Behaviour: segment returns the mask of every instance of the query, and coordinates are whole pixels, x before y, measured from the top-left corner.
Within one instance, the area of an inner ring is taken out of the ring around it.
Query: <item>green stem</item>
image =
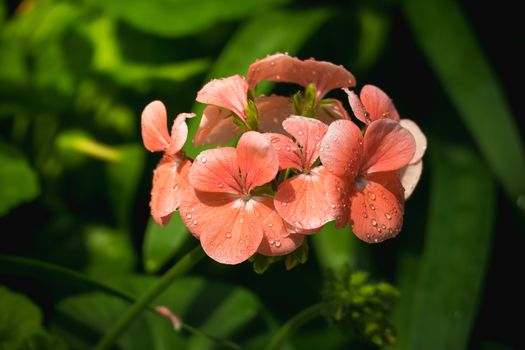
[[[270,341],[270,343],[266,346],[265,350],[278,350],[283,344],[286,340],[291,335],[304,324],[321,315],[323,308],[323,303],[318,303],[307,308],[300,312],[294,316],[280,328]]]
[[[175,279],[189,270],[206,255],[204,253],[200,246],[197,246],[176,263],[173,267],[164,274],[147,292],[143,294],[113,326],[102,338],[95,347],[95,350],[102,350],[109,349],[114,342],[141,313],[144,309],[148,308],[150,303],[168,287],[173,281]]]

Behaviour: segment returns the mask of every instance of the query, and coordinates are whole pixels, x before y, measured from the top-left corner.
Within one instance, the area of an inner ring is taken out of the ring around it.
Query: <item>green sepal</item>
[[[257,130],[258,128],[258,120],[259,118],[257,108],[255,104],[252,100],[248,100],[248,103],[245,109],[246,113],[248,130]]]
[[[302,92],[300,91],[299,91],[292,96],[292,97],[294,112],[295,115],[302,115],[303,111],[303,99]]]
[[[303,102],[303,114],[301,115],[308,117],[315,117],[317,110],[316,88],[314,84],[309,84],[306,88],[305,90]]]
[[[252,263],[254,271],[258,274],[262,274],[266,271],[267,271],[270,266],[271,265],[278,260],[279,260],[280,257],[265,256],[256,253],[248,260]]]
[[[309,246],[306,239],[305,240],[302,245],[295,250],[295,251],[285,257],[285,266],[288,271],[300,264],[304,264],[308,259],[309,251]]]

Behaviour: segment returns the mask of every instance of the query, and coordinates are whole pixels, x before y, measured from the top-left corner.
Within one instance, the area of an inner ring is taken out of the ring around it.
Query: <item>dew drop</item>
[[[364,217],[362,218],[368,218],[368,216],[366,212],[363,212],[362,216]]]
[[[191,211],[194,212],[195,212],[195,208],[192,208]]]
[[[287,206],[287,202],[283,202],[282,204],[283,206]]]
[[[336,207],[335,203],[334,205],[333,203],[331,206],[332,209],[335,209]]]
[[[218,187],[221,188],[223,188],[225,186],[221,183],[219,183]]]
[[[269,225],[268,225],[270,228],[273,227],[273,223],[269,223]]]
[[[375,243],[378,243],[378,239],[376,237],[374,240]]]
[[[193,225],[197,225],[198,223],[198,221],[197,220],[193,220]]]
[[[374,227],[377,226],[377,221],[374,219],[372,219],[371,222]]]
[[[269,240],[269,244],[272,245],[275,243],[274,240]]]
[[[228,238],[231,238],[231,233],[227,232],[226,237],[226,238],[230,239]]]
[[[298,135],[303,135],[303,132],[302,131],[298,131]]]
[[[281,245],[281,242],[278,240],[275,241],[275,245],[278,249]]]
[[[382,225],[381,227],[384,231],[386,229],[386,225]]]
[[[201,161],[204,165],[207,161],[207,158],[203,156],[202,158],[201,156]]]
[[[192,217],[192,215],[188,213],[187,215],[186,213],[186,218],[189,219],[193,218]]]
[[[240,244],[243,244],[244,242],[241,238],[239,241]]]
[[[387,213],[385,213],[385,215],[386,219],[391,220],[391,215]]]
[[[371,210],[375,210],[376,209],[374,205],[372,204],[369,205],[369,206]]]
[[[368,192],[367,194],[370,199],[371,201],[372,199],[372,201],[376,199],[376,195],[372,192]]]
[[[290,151],[291,150],[290,146],[286,145],[288,146],[285,147],[286,151]]]

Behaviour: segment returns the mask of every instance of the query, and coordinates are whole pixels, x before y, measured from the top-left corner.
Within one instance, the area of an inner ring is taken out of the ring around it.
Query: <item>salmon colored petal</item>
[[[188,128],[186,124],[186,119],[195,117],[195,113],[180,113],[174,120],[171,132],[171,140],[169,149],[169,153],[173,155],[180,151],[186,141],[188,132]]]
[[[208,256],[217,261],[224,264],[237,264],[246,260],[256,252],[263,238],[263,226],[261,220],[262,215],[267,209],[255,197],[246,201],[227,193],[209,193],[194,191],[198,201],[192,202],[191,198],[183,199],[180,210],[182,218],[190,231],[200,239],[202,247]]]
[[[245,79],[239,75],[236,75],[225,78],[212,80],[208,83],[198,92],[196,100],[199,102],[225,108],[233,112],[243,119],[246,119],[245,108],[248,102],[247,97],[248,86]]]
[[[141,125],[142,137],[145,148],[151,152],[160,151],[166,151],[170,145],[170,138],[167,127],[167,114],[166,109],[163,103],[159,101],[153,101],[146,106],[142,113],[141,120]]]
[[[348,97],[348,100],[352,110],[357,119],[366,124],[369,124],[371,121],[368,113],[355,92],[347,89],[342,89],[347,93]]]
[[[394,120],[399,122],[400,118],[395,106],[390,98],[384,91],[377,87],[373,85],[365,85],[362,89],[360,95],[360,99],[365,109],[368,114],[369,119],[372,121],[385,118]]]
[[[280,184],[274,199],[274,204],[277,211],[285,221],[298,228],[307,230],[319,228],[327,222],[334,220],[337,215],[338,203],[331,202],[326,193],[325,186],[324,177],[319,175],[322,173],[323,167],[318,167],[313,169],[309,174],[299,174],[287,180]]]
[[[150,204],[152,218],[160,225],[163,226],[169,222],[172,213],[179,207],[181,199],[187,185],[187,176],[191,163],[189,160],[182,160],[168,155],[164,155],[154,172]]]
[[[273,133],[266,133],[265,136],[271,143],[274,148],[277,152],[279,160],[279,168],[282,169],[293,168],[303,172],[302,162],[303,164],[301,152],[293,140],[281,134]]]
[[[415,150],[415,140],[411,133],[397,122],[389,119],[381,119],[373,122],[369,125],[365,133],[363,142],[364,150],[364,161],[361,167],[361,172],[369,174],[379,172],[392,171],[397,170],[407,165],[413,157]]]
[[[328,172],[325,166],[325,171],[329,173],[324,175],[324,179],[327,202],[336,203],[335,214],[336,228],[343,228],[348,222],[348,216],[350,197],[353,191],[353,178],[342,177],[334,175]]]
[[[242,193],[242,187],[239,181],[239,167],[237,159],[237,153],[235,149],[231,147],[226,147],[203,151],[199,154],[192,165],[189,172],[189,183],[199,191],[212,192],[224,192],[236,194]]]
[[[330,125],[322,141],[320,155],[321,161],[326,168],[332,173],[339,176],[343,176],[347,178],[353,179],[358,172],[362,156],[362,143],[363,138],[360,130],[351,120],[337,120]]]
[[[423,167],[423,161],[421,160],[414,164],[410,164],[405,167],[401,169],[397,172],[400,178],[402,185],[404,189],[404,198],[407,199],[411,196],[417,185],[421,176]]]
[[[322,122],[328,125],[332,122],[339,119],[350,119],[348,113],[339,100],[335,99],[323,99],[323,103],[320,106],[316,118]]]
[[[362,179],[358,184],[358,189],[351,198],[350,219],[352,225],[352,229],[355,235],[362,240],[369,243],[377,243],[396,236],[402,227],[404,206],[402,194],[403,192],[402,186],[394,173],[384,173],[382,174],[377,174],[366,179]]]
[[[427,139],[419,127],[416,123],[409,119],[400,119],[400,125],[406,129],[410,131],[415,140],[416,145],[416,149],[413,157],[410,162],[410,164],[414,164],[420,161],[425,153],[427,148]]]
[[[274,95],[268,96],[260,95],[255,100],[259,116],[259,131],[263,132],[280,133],[284,133],[284,130],[281,123],[288,117],[293,114],[293,104],[291,99],[287,97]]]
[[[226,143],[242,133],[239,127],[234,124],[231,115],[231,111],[222,109],[215,106],[207,106],[203,112],[199,127],[193,139],[193,144],[197,146],[212,144],[219,144]]]
[[[279,166],[279,159],[277,153],[268,139],[263,134],[253,131],[248,131],[242,135],[237,145],[237,160],[244,182],[245,189],[249,192],[254,188],[265,184],[273,180],[278,172]]]
[[[283,121],[283,127],[287,133],[293,136],[299,145],[302,146],[303,162],[303,168],[310,168],[319,156],[321,142],[327,130],[327,126],[319,120],[300,116],[292,116]]]
[[[333,89],[355,86],[355,77],[343,67],[324,61],[318,61],[311,59],[303,61],[297,58],[284,54],[276,54],[257,61],[250,66],[248,72],[248,83],[251,88],[255,87],[257,83],[263,80],[294,83],[305,87],[312,83],[316,86],[318,99],[322,98],[327,92]]]
[[[288,226],[275,210],[272,198],[265,198],[260,201],[265,205],[260,207],[265,211],[261,211],[261,217],[265,218],[263,222],[264,237],[257,251],[260,254],[268,256],[279,256],[291,253],[292,252],[303,243],[304,237],[302,234],[290,234],[287,228]]]

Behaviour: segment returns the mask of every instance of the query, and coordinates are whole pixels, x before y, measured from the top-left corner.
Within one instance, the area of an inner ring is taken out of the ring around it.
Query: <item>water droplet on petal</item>
[[[286,145],[285,149],[287,150],[285,151],[290,151],[291,149],[291,147],[287,145]]]
[[[298,131],[298,135],[303,135],[303,132],[302,131]]]
[[[372,192],[368,192],[367,194],[370,199],[371,201],[372,199],[372,201],[376,199],[376,195]]]
[[[371,210],[375,210],[376,209],[374,205],[372,204],[369,205],[369,206]]]
[[[281,242],[278,240],[275,241],[275,245],[278,249],[281,245]]]
[[[381,227],[384,231],[386,229],[386,225],[382,225]]]
[[[335,209],[336,207],[335,203],[334,205],[333,203],[331,206],[332,209]]]
[[[186,218],[189,219],[193,218],[192,217],[192,215],[188,213],[187,215],[186,213]]]
[[[282,204],[283,206],[287,206],[287,202],[283,202]]]
[[[374,218],[373,220],[372,218],[371,223],[374,227],[377,226],[377,222]]]
[[[269,244],[272,245],[275,243],[274,240],[269,240]]]
[[[221,183],[219,183],[218,187],[221,188],[223,188],[225,186]]]
[[[230,239],[228,238],[232,238],[230,237],[232,236],[230,232],[227,232],[226,237],[226,238]]]
[[[391,215],[387,213],[385,213],[385,215],[386,219],[390,220],[391,219]]]
[[[268,225],[270,228],[273,227],[273,223],[269,223],[269,225]]]
[[[367,218],[368,216],[366,212],[363,212],[362,216],[364,217],[362,218]]]
[[[198,223],[198,221],[197,220],[193,220],[193,225],[197,225]]]
[[[204,165],[207,161],[207,158],[203,156],[203,157],[200,158],[201,161]]]

